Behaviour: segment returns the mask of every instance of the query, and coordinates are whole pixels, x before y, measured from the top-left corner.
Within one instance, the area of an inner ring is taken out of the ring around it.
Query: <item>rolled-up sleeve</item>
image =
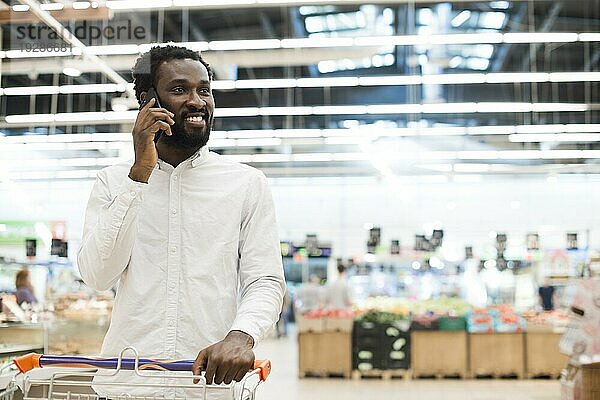
[[[107,180],[108,176],[105,169],[99,172],[87,205],[82,242],[77,255],[77,262],[80,273],[85,283],[96,290],[107,290],[117,281],[129,262],[137,231],[137,216],[140,210],[147,184],[134,181],[128,178],[124,179],[116,193],[110,193]]]
[[[266,178],[262,172],[258,172],[249,183],[245,204],[243,211],[239,247],[239,273],[241,298],[236,317],[231,330],[239,330],[251,335],[256,345],[274,325],[277,321],[282,307],[285,290],[285,282],[282,264],[280,245],[277,228],[275,210],[271,193]]]

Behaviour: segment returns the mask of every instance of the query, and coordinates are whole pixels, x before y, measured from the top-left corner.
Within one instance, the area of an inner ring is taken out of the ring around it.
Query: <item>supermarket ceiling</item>
[[[154,42],[182,43],[201,51],[216,72],[212,88],[218,107],[210,146],[213,150],[262,169],[270,176],[366,176],[600,173],[600,1],[452,1],[379,1],[376,5],[353,1],[298,1],[278,2],[267,0],[228,1],[162,0],[65,1],[7,0],[0,4],[2,30],[0,118],[0,180],[59,179],[92,179],[98,169],[133,155],[129,133],[136,114],[130,71],[136,58]]]

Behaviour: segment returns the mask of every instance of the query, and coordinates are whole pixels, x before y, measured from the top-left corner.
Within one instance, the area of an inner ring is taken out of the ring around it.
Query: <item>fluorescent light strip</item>
[[[82,158],[55,158],[25,159],[11,160],[10,165],[10,170],[29,170],[44,167],[48,168],[52,167],[56,168],[65,167],[81,167],[104,166],[109,166],[125,160],[120,157],[108,157],[92,158],[84,157]]]
[[[575,42],[579,40],[579,35],[576,33],[552,33],[550,32],[546,33],[542,32],[524,33],[505,33],[503,40],[506,43],[560,43]]]
[[[64,8],[64,4],[60,3],[46,3],[44,4],[40,4],[40,8],[43,10],[48,11],[58,11],[63,9]]]
[[[410,128],[381,128],[371,125],[365,125],[358,129],[291,129],[212,131],[210,140],[218,140],[217,144],[224,147],[239,146],[276,146],[281,144],[283,139],[296,141],[310,139],[306,142],[292,142],[297,145],[317,143],[317,138],[326,144],[358,144],[368,140],[388,137],[453,136],[480,135],[509,135],[510,141],[523,142],[526,137],[536,142],[546,138],[556,141],[578,141],[589,142],[599,138],[600,132],[600,124],[576,124],[554,125],[497,126],[459,127],[454,126],[444,127]],[[68,150],[101,148],[116,149],[118,146],[106,146],[112,144],[124,145],[131,142],[131,134],[127,132],[119,133],[35,135],[24,135],[0,137],[1,151],[23,150],[64,149]]]
[[[11,96],[26,95],[39,95],[58,94],[60,90],[58,86],[34,86],[30,87],[23,87],[3,88],[3,95]]]
[[[579,41],[600,41],[600,33],[537,33],[450,34],[442,35],[411,35],[403,36],[349,37],[301,38],[278,39],[238,40],[203,42],[172,43],[178,45],[184,45],[202,50],[223,51],[307,48],[343,47],[364,46],[374,47],[389,46],[436,45],[458,44],[519,43],[567,43]],[[126,54],[137,54],[148,51],[153,45],[146,44],[138,46],[132,45],[88,46],[86,50],[92,54],[101,55]],[[4,56],[11,58],[51,57],[71,55],[68,51],[56,51],[40,53],[12,50],[8,50]],[[137,2],[145,8],[150,0]]]
[[[548,82],[600,82],[600,72],[562,72],[560,73],[500,73],[478,74],[444,74],[434,75],[357,77],[310,78],[288,79],[277,79],[231,80],[215,81],[211,84],[213,89],[218,90],[280,88],[311,87],[347,87],[370,86],[393,86],[431,84],[445,85],[454,84],[513,83]],[[3,89],[3,95],[19,95],[67,93],[98,93],[123,92],[127,89],[125,85],[107,84],[83,84],[81,85],[47,86],[35,87],[12,87]]]
[[[238,155],[244,162],[259,163],[317,162],[346,161],[367,161],[374,157],[382,161],[395,161],[399,159],[408,160],[508,160],[563,159],[600,159],[600,150],[520,150],[516,151],[505,150],[501,151],[433,151],[416,153],[396,152],[387,152],[373,155],[362,152],[346,153],[306,153],[284,154],[264,154]]]
[[[278,39],[261,39],[257,40],[238,40],[216,41],[212,41],[208,43],[209,50],[214,51],[237,50],[247,50],[270,49],[279,48],[281,45],[281,41]]]
[[[471,113],[496,113],[543,112],[580,112],[600,108],[600,105],[561,103],[522,103],[500,102],[487,102],[485,103],[459,103],[421,104],[394,104],[363,106],[350,105],[342,106],[327,106],[265,107],[219,108],[215,110],[215,117],[248,117],[274,115],[282,116],[301,115],[349,115],[386,114]],[[137,116],[137,110],[119,112],[115,111],[107,112],[63,113],[59,114],[30,114],[6,116],[5,119],[8,124],[77,122],[86,121],[90,123],[118,122],[133,122]]]
[[[600,142],[600,133],[560,133],[556,134],[550,133],[548,134],[514,134],[509,136],[509,141],[517,143],[544,142],[576,143],[583,142],[581,143]]]
[[[172,0],[111,0],[106,0],[106,7],[117,10],[138,9],[168,8],[172,6],[173,4]]]
[[[580,33],[578,39],[579,41],[586,42],[600,41],[600,33]]]

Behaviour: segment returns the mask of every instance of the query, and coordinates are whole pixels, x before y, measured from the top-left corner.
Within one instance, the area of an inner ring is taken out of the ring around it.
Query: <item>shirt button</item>
[[[135,191],[131,191],[130,194],[131,197],[134,198],[136,197],[136,193]]]
[[[174,253],[177,251],[177,246],[176,248],[175,246],[171,248],[171,252]]]
[[[175,282],[171,282],[169,286],[171,289],[175,289],[176,285],[176,284]]]
[[[174,181],[177,181],[178,179],[178,175],[174,175],[173,178]]]
[[[173,319],[169,319],[168,321],[168,325],[170,326],[174,326],[175,322]]]
[[[177,214],[177,210],[176,209],[172,209],[171,212],[174,216],[175,215]]]

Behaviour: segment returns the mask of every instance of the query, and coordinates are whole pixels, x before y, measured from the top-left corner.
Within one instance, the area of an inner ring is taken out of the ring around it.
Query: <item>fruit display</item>
[[[490,333],[494,332],[501,333],[519,333],[525,331],[525,320],[509,306],[505,305],[498,305],[487,308],[476,308],[467,314],[467,331],[471,333]]]
[[[365,312],[371,310],[385,312],[398,315],[404,315],[408,316],[411,312],[411,308],[414,303],[405,298],[401,298],[381,296],[367,298],[356,304],[356,308]]]
[[[315,309],[301,315],[305,318],[313,319],[318,318],[354,318],[358,312],[354,310],[342,309]]]
[[[371,310],[361,315],[356,319],[359,322],[368,322],[382,324],[391,324],[395,323],[399,321],[409,321],[409,316],[405,314],[399,314],[387,312]]]
[[[556,310],[552,311],[548,311],[540,312],[532,311],[521,313],[526,322],[527,331],[532,332],[546,332],[563,333],[567,328],[569,321],[568,313],[561,310]]]
[[[413,315],[423,315],[428,313],[440,316],[446,315],[451,316],[460,316],[464,315],[472,309],[472,306],[463,300],[458,298],[452,298],[443,296],[437,299],[426,300],[413,303],[411,309]]]

